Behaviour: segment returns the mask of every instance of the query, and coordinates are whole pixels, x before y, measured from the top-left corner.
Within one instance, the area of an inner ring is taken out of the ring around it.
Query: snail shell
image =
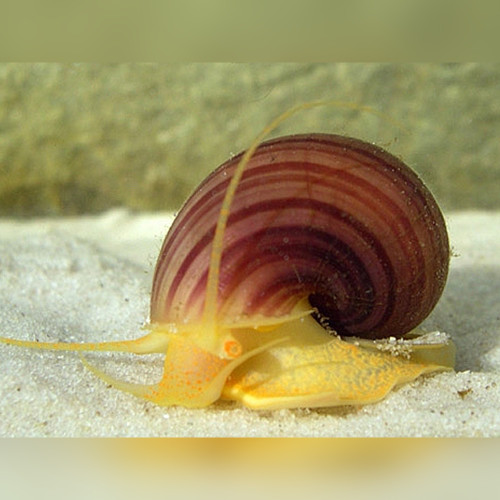
[[[248,163],[236,191],[225,230],[217,296],[217,317],[221,323],[234,324],[252,318],[287,316],[305,298],[339,335],[375,338],[403,335],[421,323],[433,309],[442,292],[448,272],[449,246],[444,220],[432,195],[415,173],[397,158],[378,147],[356,139],[336,135],[311,134],[282,137],[261,144]],[[183,206],[164,241],[154,275],[151,304],[151,321],[155,323],[195,323],[201,320],[204,307],[212,241],[224,196],[235,169],[242,158],[238,155],[224,163],[203,182]]]

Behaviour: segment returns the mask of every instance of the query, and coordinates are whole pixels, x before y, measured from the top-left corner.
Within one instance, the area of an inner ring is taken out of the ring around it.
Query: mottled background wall
[[[400,156],[420,174],[435,194],[445,210],[500,207],[500,64],[227,64],[121,64],[117,65],[83,64],[0,64],[0,215],[26,216],[41,215],[63,215],[96,212],[120,205],[139,210],[177,209],[188,194],[205,175],[232,154],[244,149],[265,124],[288,107],[307,100],[336,99],[372,106],[404,125],[403,129],[367,113],[330,108],[322,108],[304,112],[282,126],[275,134],[311,131],[333,132],[356,136],[379,144]]]

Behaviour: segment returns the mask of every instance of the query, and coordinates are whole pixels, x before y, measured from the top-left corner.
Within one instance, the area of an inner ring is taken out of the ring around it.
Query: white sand
[[[218,403],[207,409],[161,408],[109,387],[83,367],[76,353],[34,351],[0,345],[0,436],[366,436],[500,436],[500,232],[500,213],[468,212],[447,215],[452,245],[455,253],[445,294],[425,326],[448,332],[457,344],[457,371],[424,377],[394,391],[382,402],[359,408],[350,407],[318,410],[284,410],[272,412],[255,412],[230,403]],[[171,216],[165,215],[133,215],[121,209],[100,216],[23,222],[6,220],[0,222],[0,329],[3,336],[44,341],[95,341],[138,337],[147,317],[152,269]],[[139,382],[153,382],[161,376],[161,355],[138,357],[130,354],[91,354],[93,362],[119,378]]]

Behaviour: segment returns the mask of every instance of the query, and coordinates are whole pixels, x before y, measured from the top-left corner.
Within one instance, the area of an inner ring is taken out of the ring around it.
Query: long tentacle
[[[57,342],[53,343],[22,340],[0,337],[0,342],[6,344],[25,348],[56,351],[113,351],[133,353],[138,354],[161,353],[165,352],[171,335],[164,331],[155,331],[155,330],[137,339],[121,341],[117,341],[93,343],[73,343]]]

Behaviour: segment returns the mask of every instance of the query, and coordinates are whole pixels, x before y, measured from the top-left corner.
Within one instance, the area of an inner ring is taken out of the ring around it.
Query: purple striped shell
[[[421,323],[433,309],[443,290],[447,276],[449,257],[449,245],[443,217],[432,195],[413,171],[398,159],[377,146],[355,139],[336,135],[311,134],[281,137],[261,144],[246,167],[232,203],[224,238],[217,302],[217,321],[227,325],[258,317],[280,317],[288,315],[299,302],[306,297],[338,334],[374,338],[403,335]],[[241,155],[227,161],[206,178],[182,207],[163,243],[154,276],[151,304],[151,322],[156,323],[200,323],[203,311],[212,239],[226,189]]]

